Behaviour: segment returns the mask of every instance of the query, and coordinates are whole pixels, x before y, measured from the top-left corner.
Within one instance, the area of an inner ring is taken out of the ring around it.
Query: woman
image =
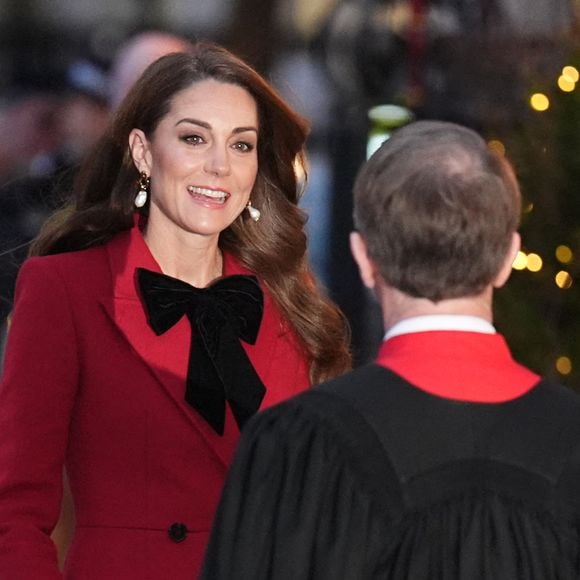
[[[199,568],[223,480],[243,422],[260,406],[269,406],[348,368],[344,323],[337,310],[317,292],[305,261],[304,215],[297,207],[298,195],[294,162],[302,159],[306,126],[255,71],[222,48],[200,44],[189,53],[168,55],[150,66],[123,102],[93,156],[81,167],[74,201],[45,226],[20,274],[0,396],[0,570],[8,579],[61,579],[49,534],[58,517],[64,464],[73,494],[77,524],[63,577],[82,580],[188,578]]]

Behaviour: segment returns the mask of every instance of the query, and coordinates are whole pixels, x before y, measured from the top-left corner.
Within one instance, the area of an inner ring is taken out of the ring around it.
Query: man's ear
[[[354,231],[350,233],[350,244],[351,252],[355,261],[357,264],[363,284],[370,289],[375,289],[377,283],[376,268],[368,254],[366,242],[358,232]]]
[[[521,246],[521,239],[519,233],[515,232],[512,235],[512,239],[502,267],[493,282],[493,288],[500,288],[507,282],[512,271],[512,265]]]
[[[139,173],[145,172],[149,177],[151,174],[151,158],[148,140],[143,131],[139,129],[133,129],[129,135],[129,148],[133,162]]]

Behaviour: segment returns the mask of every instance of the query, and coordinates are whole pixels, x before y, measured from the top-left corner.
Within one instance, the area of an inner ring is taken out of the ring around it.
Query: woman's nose
[[[220,176],[223,175],[228,175],[230,171],[230,162],[227,147],[215,144],[208,149],[205,165],[205,171],[212,174]]]

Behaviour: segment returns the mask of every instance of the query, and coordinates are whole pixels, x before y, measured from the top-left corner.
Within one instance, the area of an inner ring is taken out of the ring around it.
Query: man
[[[222,499],[207,554],[204,579],[300,580],[435,579],[543,580],[580,578],[580,400],[573,392],[539,377],[513,360],[505,342],[492,325],[492,293],[507,280],[519,243],[520,192],[509,162],[491,152],[476,132],[445,122],[419,121],[396,131],[362,168],[355,184],[355,226],[350,243],[365,285],[374,290],[382,307],[386,334],[377,361],[257,416],[245,429]]]
[[[187,52],[193,47],[188,39],[163,30],[148,30],[137,34],[129,38],[119,49],[111,66],[110,79],[110,104],[112,109],[116,109],[137,80],[148,66],[153,62],[164,55],[176,52]]]

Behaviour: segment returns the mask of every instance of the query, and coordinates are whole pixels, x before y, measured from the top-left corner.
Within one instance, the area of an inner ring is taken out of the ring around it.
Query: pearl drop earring
[[[141,172],[139,182],[139,190],[134,200],[134,204],[137,208],[141,208],[145,205],[147,201],[150,184],[150,179],[145,172]]]
[[[248,211],[249,215],[252,220],[256,222],[260,219],[261,213],[257,208],[255,208],[251,205],[251,201],[248,201],[246,208]]]

